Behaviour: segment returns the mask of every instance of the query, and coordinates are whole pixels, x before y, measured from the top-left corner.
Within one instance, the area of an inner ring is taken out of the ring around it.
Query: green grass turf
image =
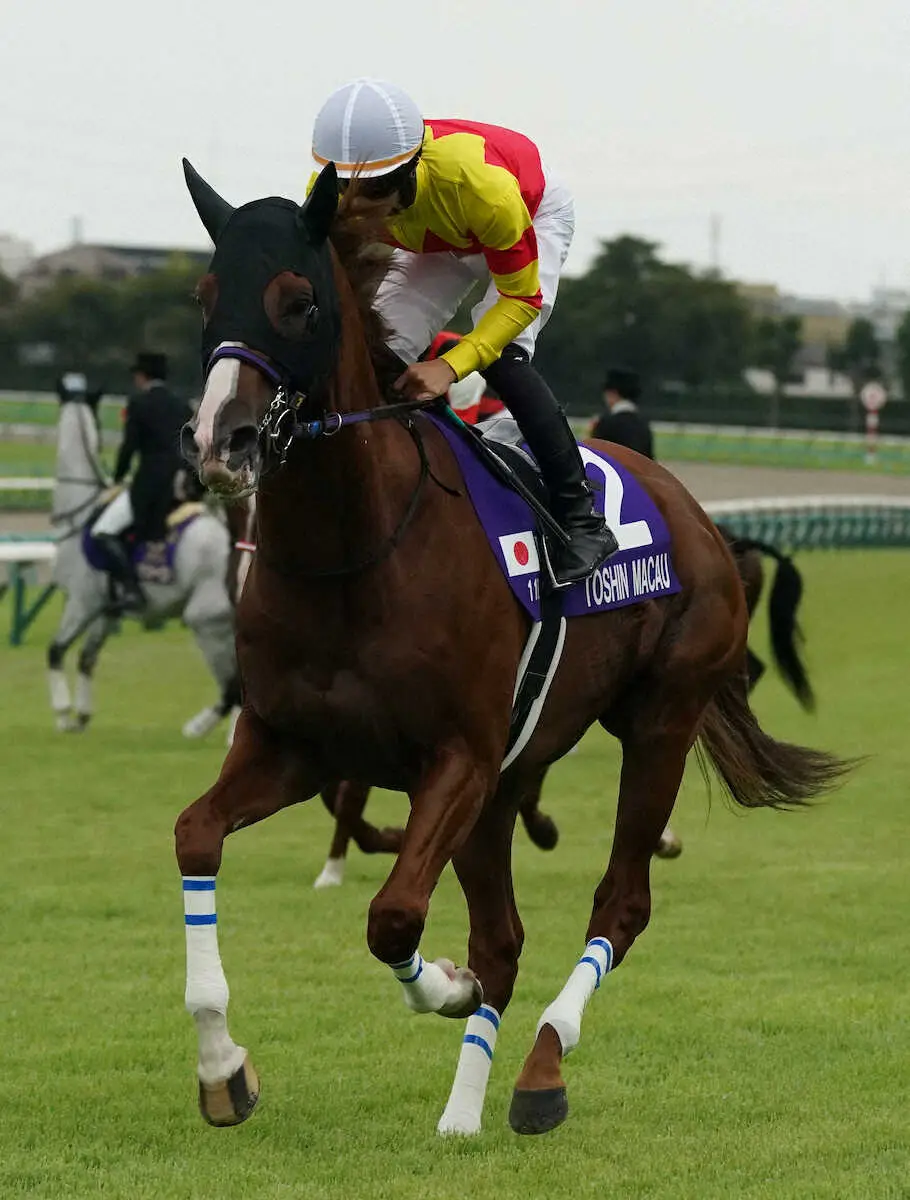
[[[860,443],[776,437],[756,438],[679,430],[671,433],[661,431],[656,436],[657,457],[665,461],[686,461],[738,465],[777,466],[805,469],[852,470],[859,475],[873,473],[910,474],[910,440],[904,445],[882,445],[877,462],[873,467],[865,462],[865,447]],[[0,475],[49,475],[53,473],[56,450],[53,444],[8,440],[0,446]],[[105,429],[120,429],[119,411],[105,410]],[[52,424],[56,419],[57,405],[42,414],[41,423]],[[590,421],[575,421],[577,433],[584,437]],[[114,457],[114,449],[106,446],[102,458],[110,465]],[[0,402],[0,422],[12,418]]]
[[[250,1050],[264,1082],[260,1108],[247,1126],[210,1130],[195,1111],[194,1032],[183,1006],[182,906],[170,835],[175,817],[213,779],[223,752],[218,734],[205,744],[183,742],[178,728],[213,690],[184,633],[126,631],[109,645],[99,670],[96,725],[81,738],[56,735],[46,709],[42,646],[57,611],[46,614],[21,650],[0,649],[3,768],[3,888],[0,894],[0,1197],[237,1198],[563,1198],[881,1198],[910,1196],[908,1025],[906,975],[908,775],[907,619],[910,555],[884,552],[802,555],[807,652],[821,703],[817,717],[804,716],[773,675],[760,684],[755,708],[775,735],[870,758],[846,788],[810,812],[730,812],[716,793],[710,810],[697,770],[689,771],[674,821],[686,844],[680,860],[653,865],[653,923],[588,1007],[580,1046],[565,1067],[572,1113],[564,1127],[542,1139],[518,1139],[505,1124],[509,1097],[539,1013],[560,988],[581,948],[592,893],[609,851],[619,757],[615,743],[595,731],[548,778],[543,801],[563,831],[558,849],[546,856],[516,836],[517,893],[528,937],[515,998],[502,1023],[482,1136],[471,1142],[440,1142],[434,1132],[457,1058],[461,1024],[407,1014],[388,971],[369,957],[364,938],[366,907],[389,866],[388,860],[352,856],[344,888],[316,894],[310,887],[328,849],[329,821],[317,801],[230,838],[218,885],[222,953],[231,987],[231,1031]],[[464,903],[447,871],[435,899],[422,951],[464,959]],[[376,796],[371,815],[382,823],[402,816],[402,797]],[[764,611],[757,618],[753,645],[766,654]]]
[[[50,442],[35,442],[27,440],[9,439],[0,444],[0,476],[53,476],[56,456],[56,446]]]
[[[702,431],[678,429],[671,432],[660,430],[654,435],[657,458],[662,461],[691,461],[722,464],[806,469],[854,471],[858,474],[888,474],[905,475],[910,472],[910,438],[901,443],[881,443],[874,463],[866,462],[866,447],[862,442],[824,438],[776,436],[772,433],[765,437],[718,433],[708,429]]]
[[[0,424],[10,423],[40,425],[56,425],[59,417],[60,405],[56,399],[23,400],[12,396],[0,394]],[[125,401],[121,399],[113,400],[107,399],[102,401],[98,410],[100,422],[103,428],[111,430],[119,430],[122,426],[122,412]]]

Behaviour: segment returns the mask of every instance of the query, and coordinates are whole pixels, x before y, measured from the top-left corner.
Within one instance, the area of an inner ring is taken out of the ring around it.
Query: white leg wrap
[[[467,1004],[474,989],[473,981],[463,972],[457,975],[453,963],[443,959],[427,963],[417,951],[413,956],[404,963],[393,965],[391,969],[402,985],[405,1004],[415,1013],[437,1012],[446,1007],[454,1009],[461,1004]]]
[[[557,1032],[564,1057],[579,1043],[582,1016],[589,998],[600,985],[602,979],[611,969],[613,958],[613,948],[606,938],[596,938],[587,943],[584,954],[576,965],[559,995],[546,1009],[539,1020],[536,1033],[539,1034],[543,1025],[549,1025]]]
[[[94,713],[92,681],[90,676],[80,672],[76,676],[75,697],[75,709],[78,715],[90,716]]]
[[[447,1104],[437,1126],[438,1134],[470,1136],[480,1132],[484,1102],[500,1021],[500,1014],[489,1005],[483,1005],[468,1019],[455,1077]]]
[[[71,699],[69,686],[65,673],[59,669],[50,669],[48,676],[51,704],[54,712],[60,714],[69,712],[71,705]]]
[[[326,860],[325,865],[313,885],[316,890],[341,885],[343,881],[345,862],[344,858],[330,858]]]
[[[214,877],[184,876],[183,881],[187,954],[186,1007],[195,1018],[199,1040],[198,1075],[204,1083],[211,1085],[231,1077],[242,1065],[246,1055],[245,1049],[236,1045],[229,1036],[226,1019],[229,991],[218,948]]]

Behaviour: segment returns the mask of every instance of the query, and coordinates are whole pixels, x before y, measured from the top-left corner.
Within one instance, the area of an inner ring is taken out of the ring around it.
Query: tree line
[[[778,397],[790,378],[803,343],[802,321],[796,316],[757,316],[734,284],[711,271],[700,271],[664,259],[657,244],[631,235],[604,241],[584,275],[562,279],[557,306],[539,344],[537,362],[561,398],[589,408],[598,402],[606,365],[620,365],[640,372],[646,391],[691,389],[702,393],[749,394],[742,375],[747,367],[765,367],[775,379]],[[26,300],[19,297],[14,283],[0,276],[0,388],[49,389],[62,370],[85,370],[96,385],[115,392],[128,389],[127,367],[136,349],[157,349],[169,355],[173,382],[189,394],[200,387],[199,314],[192,301],[199,265],[176,254],[164,269],[118,281],[66,276]],[[842,345],[829,347],[828,366],[849,375],[856,394],[869,379],[888,379],[882,348],[870,321],[860,318],[852,322]],[[900,325],[890,369],[910,398],[910,312]],[[452,321],[456,328],[469,328],[468,305]]]
[[[669,388],[708,392],[716,390],[726,397],[750,391],[743,377],[747,367],[765,368],[773,377],[778,398],[793,375],[803,343],[802,319],[795,315],[757,315],[735,284],[713,271],[699,271],[662,259],[657,244],[630,235],[602,242],[600,250],[585,275],[562,281],[557,305],[541,341],[538,357],[542,370],[560,392],[569,395],[579,389],[588,395],[598,395],[606,365],[623,365],[640,373],[645,389],[653,394]],[[849,376],[856,396],[869,380],[888,381],[884,350],[869,319],[857,318],[849,325],[844,343],[828,347],[826,366]],[[903,321],[895,350],[896,374],[910,397],[910,311]]]

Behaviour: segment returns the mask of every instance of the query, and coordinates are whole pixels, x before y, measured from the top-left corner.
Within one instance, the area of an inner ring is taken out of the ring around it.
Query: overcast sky
[[[257,0],[3,0],[0,51],[0,231],[26,237],[44,252],[71,241],[72,218],[82,217],[85,240],[160,245],[206,245],[179,170],[183,153],[234,204],[272,193],[303,197],[313,116],[330,90],[358,74],[390,78],[410,91],[427,116],[475,118],[529,133],[576,194],[578,225],[569,270],[582,271],[599,239],[629,231],[660,241],[670,256],[702,266],[710,263],[710,214],[720,216],[720,263],[726,274],[747,280],[776,282],[791,292],[861,298],[877,283],[910,287],[910,11],[908,0],[490,0],[479,3],[427,0]]]

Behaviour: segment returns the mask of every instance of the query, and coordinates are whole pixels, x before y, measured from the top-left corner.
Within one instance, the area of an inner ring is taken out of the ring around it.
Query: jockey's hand
[[[394,383],[395,390],[402,392],[407,399],[418,400],[431,400],[446,393],[450,385],[456,381],[455,371],[443,358],[412,364]]]

